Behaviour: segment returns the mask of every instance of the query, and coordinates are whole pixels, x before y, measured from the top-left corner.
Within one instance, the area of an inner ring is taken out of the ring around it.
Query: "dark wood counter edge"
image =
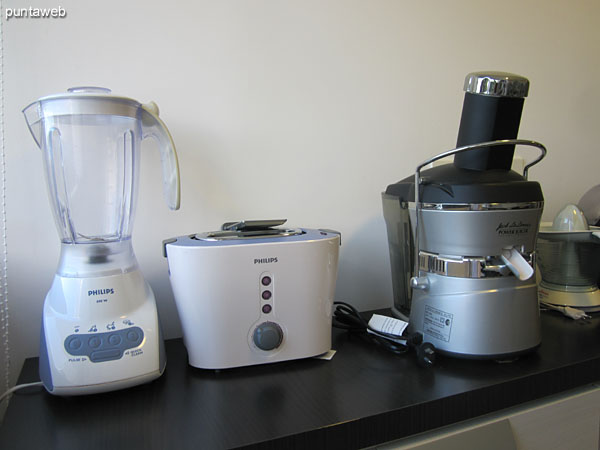
[[[572,365],[568,365],[552,370],[526,376],[503,383],[456,395],[379,414],[333,425],[314,430],[241,447],[245,449],[256,449],[277,450],[282,448],[291,449],[342,449],[363,448],[373,446],[477,417],[596,382],[600,381],[600,358],[594,358]]]
[[[427,400],[404,403],[395,408],[377,410],[372,408],[370,413],[337,423],[332,422],[319,428],[301,430],[267,440],[251,440],[247,445],[237,448],[260,449],[305,449],[346,449],[370,447],[405,437],[412,436],[438,428],[493,413],[577,388],[600,382],[600,351],[596,344],[590,344],[590,338],[597,342],[597,326],[587,329],[587,335],[571,333],[559,339],[566,345],[554,352],[552,345],[553,339],[548,339],[550,345],[540,350],[541,357],[545,354],[548,364],[531,363],[528,373],[520,376],[518,371],[509,371],[509,376],[502,381],[485,382],[477,387],[454,394],[439,396]],[[19,383],[34,381],[36,376],[37,358],[30,358],[25,362],[19,378]],[[565,324],[571,324],[552,314],[553,319],[545,318],[546,332],[555,337]],[[170,343],[181,357],[183,347],[180,339],[175,339]],[[574,355],[570,353],[572,345],[579,349],[582,343],[589,344]],[[454,367],[448,360],[449,368]]]

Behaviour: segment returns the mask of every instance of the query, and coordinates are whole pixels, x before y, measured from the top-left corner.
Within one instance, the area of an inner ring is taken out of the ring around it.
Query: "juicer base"
[[[454,277],[449,277],[428,273],[429,286],[427,290],[414,290],[410,318],[410,331],[422,333],[424,341],[432,344],[442,353],[463,358],[478,359],[504,359],[534,350],[541,344],[540,316],[535,277],[527,281],[519,281],[516,277],[510,276],[485,279],[469,279]]]

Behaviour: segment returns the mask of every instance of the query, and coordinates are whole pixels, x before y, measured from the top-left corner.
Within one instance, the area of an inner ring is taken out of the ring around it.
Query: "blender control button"
[[[116,334],[113,334],[109,336],[108,340],[109,344],[116,346],[120,344],[122,341],[122,340],[120,336]]]
[[[77,337],[70,336],[72,337],[68,338],[67,337],[66,347],[70,350],[74,351],[79,350],[82,346],[82,340]]]
[[[261,281],[261,282],[263,286],[267,286],[271,284],[272,280],[270,276],[264,276]]]
[[[272,292],[268,290],[266,290],[262,292],[262,297],[264,300],[268,300],[271,299],[272,295]]]
[[[281,345],[283,338],[283,332],[279,325],[273,322],[264,322],[256,328],[253,334],[253,339],[254,343],[259,349],[267,351],[273,350]]]
[[[132,329],[127,332],[127,339],[132,342],[137,342],[141,340],[141,338],[140,334],[136,329]]]
[[[266,314],[270,313],[272,309],[272,306],[268,304],[264,304],[262,308],[262,312]]]
[[[89,338],[88,345],[92,348],[99,348],[102,342],[101,338],[97,336],[96,336]]]
[[[107,350],[101,350],[95,351],[90,354],[90,360],[93,362],[100,362],[112,360],[119,359],[121,358],[122,354],[121,350],[117,349],[109,349]]]

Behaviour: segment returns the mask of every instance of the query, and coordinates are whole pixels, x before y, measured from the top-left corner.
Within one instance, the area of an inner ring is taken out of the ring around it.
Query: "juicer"
[[[503,72],[477,72],[466,75],[465,96],[456,148],[438,155],[420,164],[413,175],[387,187],[382,196],[389,245],[394,297],[393,313],[400,318],[409,317],[409,331],[423,334],[423,341],[432,343],[440,352],[459,357],[483,359],[505,359],[534,349],[541,343],[539,309],[535,276],[535,243],[544,201],[539,183],[527,180],[529,169],[546,155],[546,150],[541,143],[516,139],[525,97],[528,93],[529,81],[524,77]],[[536,148],[540,153],[520,174],[511,170],[515,144]],[[425,167],[450,156],[454,156],[454,162],[430,168]]]
[[[158,107],[153,103],[143,105],[133,99],[112,95],[109,89],[85,87],[69,89],[67,93],[44,97],[26,107],[23,112],[32,135],[42,154],[49,197],[61,242],[60,258],[54,280],[44,302],[40,341],[39,373],[47,392],[59,395],[76,395],[109,391],[147,382],[160,376],[166,363],[163,341],[153,292],[141,273],[132,246],[131,237],[138,187],[141,139],[155,137],[161,153],[164,193],[170,209],[178,209],[180,195],[178,162],[173,140],[158,114]]]

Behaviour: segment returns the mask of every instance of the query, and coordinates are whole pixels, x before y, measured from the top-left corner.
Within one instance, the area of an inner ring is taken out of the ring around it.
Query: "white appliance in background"
[[[573,204],[567,204],[557,215],[552,223],[541,223],[537,241],[537,260],[541,273],[541,280],[538,290],[539,301],[549,306],[569,307],[578,309],[585,312],[600,312],[600,290],[598,286],[598,280],[600,276],[600,227],[590,226],[580,208]]]
[[[190,365],[204,369],[222,369],[311,357],[327,352],[331,347],[332,308],[337,274],[340,234],[329,230],[276,228],[286,220],[273,221],[249,221],[224,224],[222,230],[169,239],[164,242],[164,253],[168,260],[170,280],[183,330],[183,335]]]
[[[164,124],[158,117],[158,109],[155,104],[143,105],[132,99],[110,95],[110,90],[99,88],[72,88],[67,93],[45,97],[26,107],[23,112],[32,135],[42,152],[50,201],[61,240],[61,253],[56,275],[44,303],[40,349],[40,376],[45,387],[51,394],[66,395],[89,394],[119,389],[147,382],[161,376],[166,364],[163,342],[153,292],[141,273],[130,242],[137,195],[141,139],[150,136],[158,141],[163,164],[164,192],[170,209],[179,208],[179,169],[174,144]]]

